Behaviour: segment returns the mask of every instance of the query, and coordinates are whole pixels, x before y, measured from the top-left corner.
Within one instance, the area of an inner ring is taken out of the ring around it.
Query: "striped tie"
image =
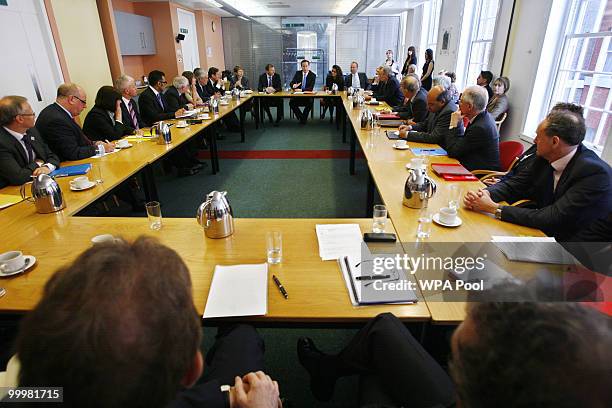
[[[128,110],[132,120],[132,122],[134,129],[138,130],[139,129],[138,122],[135,111],[132,105],[134,103],[131,99],[128,105]]]

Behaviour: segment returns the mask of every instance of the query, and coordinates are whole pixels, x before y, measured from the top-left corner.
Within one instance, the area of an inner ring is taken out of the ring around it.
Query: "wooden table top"
[[[7,294],[0,299],[0,312],[25,312],[32,309],[40,298],[45,283],[58,268],[72,261],[83,251],[91,246],[90,240],[95,235],[108,233],[131,240],[143,234],[156,237],[163,243],[176,250],[188,266],[192,277],[194,302],[199,313],[203,312],[215,265],[229,265],[243,263],[263,263],[266,259],[265,232],[273,230],[283,231],[283,260],[281,264],[270,266],[270,274],[275,274],[287,289],[290,298],[285,301],[270,278],[268,290],[268,314],[254,320],[330,322],[349,321],[364,321],[383,312],[392,312],[402,320],[427,321],[430,317],[426,304],[422,301],[412,305],[389,305],[356,307],[351,305],[345,284],[336,261],[322,261],[318,254],[318,244],[315,231],[315,224],[358,223],[364,232],[371,230],[371,219],[235,219],[235,234],[223,239],[207,239],[195,219],[164,218],[162,230],[150,231],[146,218],[103,218],[67,217],[64,223],[57,223],[19,246],[24,253],[36,256],[37,262],[35,266],[22,275],[0,279],[0,286],[6,288]],[[394,232],[388,222],[389,232]]]

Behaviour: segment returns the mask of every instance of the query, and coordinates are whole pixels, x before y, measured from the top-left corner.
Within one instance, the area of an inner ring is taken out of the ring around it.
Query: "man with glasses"
[[[167,83],[164,72],[155,70],[150,72],[148,76],[149,82],[149,87],[140,94],[138,102],[142,119],[147,126],[153,125],[153,123],[164,120],[174,119],[184,114],[184,109],[172,110],[172,109],[163,93]]]
[[[37,176],[41,174],[48,174],[59,166],[59,158],[47,146],[34,126],[36,115],[25,97],[19,96],[6,96],[0,99],[0,188],[9,185],[21,185],[31,180],[31,176]]]
[[[74,119],[86,108],[86,93],[79,85],[72,83],[64,83],[58,87],[56,102],[43,109],[36,121],[36,127],[53,152],[57,154],[61,161],[78,160],[90,157],[96,154],[98,145],[103,145],[105,152],[114,151],[114,144],[101,141],[93,142],[84,134],[81,128]]]

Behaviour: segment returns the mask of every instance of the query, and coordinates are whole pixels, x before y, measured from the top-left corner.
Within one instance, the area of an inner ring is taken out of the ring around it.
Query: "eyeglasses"
[[[82,100],[82,99],[75,95],[72,95],[73,97],[77,99],[82,103],[85,105],[87,104],[86,100]]]
[[[36,116],[36,113],[21,113],[16,116],[32,116],[32,117]]]
[[[159,81],[160,83],[164,85],[167,84],[167,81]]]

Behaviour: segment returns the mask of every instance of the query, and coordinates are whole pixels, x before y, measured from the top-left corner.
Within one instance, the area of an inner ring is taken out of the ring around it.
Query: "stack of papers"
[[[316,232],[318,240],[320,257],[323,261],[330,260],[336,260],[344,256],[348,255],[360,257],[361,243],[363,242],[360,228],[358,224],[322,224],[316,226]]]
[[[18,195],[4,194],[0,194],[0,209],[2,209],[11,206],[20,202],[24,200]]]
[[[200,111],[196,110],[186,110],[182,115],[178,116],[177,115],[177,119],[179,118],[183,118],[192,116],[198,113]]]
[[[203,318],[209,318],[265,315],[267,311],[268,268],[266,263],[258,264],[223,266],[216,265],[203,316]]]
[[[539,263],[565,265],[578,264],[579,262],[557,242],[551,237],[530,237],[508,236],[492,236],[492,241],[510,261],[518,261]]]

